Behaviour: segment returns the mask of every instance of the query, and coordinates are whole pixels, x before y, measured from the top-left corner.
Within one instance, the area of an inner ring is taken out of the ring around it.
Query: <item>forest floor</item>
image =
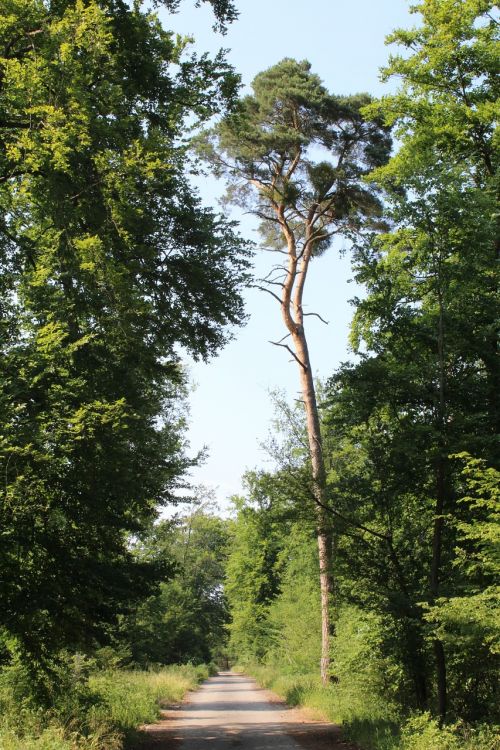
[[[333,724],[315,719],[311,712],[286,706],[275,694],[261,688],[250,678],[242,674],[222,672],[206,681],[198,690],[190,694],[185,702],[163,711],[160,722],[143,727],[142,738],[136,750],[222,750],[356,750],[354,745],[342,740],[340,728]]]

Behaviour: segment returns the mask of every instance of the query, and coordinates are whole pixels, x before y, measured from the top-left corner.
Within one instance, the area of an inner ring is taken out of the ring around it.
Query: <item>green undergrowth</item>
[[[305,707],[312,710],[318,717],[342,725],[346,739],[356,742],[360,750],[500,750],[500,734],[497,728],[486,725],[470,726],[458,723],[440,728],[436,720],[426,713],[413,715],[405,718],[398,714],[396,707],[389,703],[384,707],[383,702],[375,694],[370,696],[354,684],[351,690],[343,686],[340,690],[335,684],[326,688],[322,686],[318,676],[314,674],[293,674],[268,665],[245,664],[236,666],[235,671],[244,671],[254,677],[260,685],[273,691],[286,701],[289,705]]]
[[[210,675],[210,668],[203,666],[184,665],[148,671],[138,671],[114,669],[86,672],[73,669],[72,678],[52,701],[50,708],[41,709],[22,687],[23,680],[27,679],[20,670],[7,669],[0,672],[0,750],[122,750],[136,743],[140,735],[137,730],[140,725],[150,723],[157,719],[162,706],[180,701],[188,690]]]

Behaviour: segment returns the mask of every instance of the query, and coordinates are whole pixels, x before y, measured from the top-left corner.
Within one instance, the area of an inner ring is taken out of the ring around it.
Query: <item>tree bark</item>
[[[441,724],[443,723],[446,717],[447,709],[447,678],[445,653],[442,641],[436,638],[433,643],[437,676],[437,686],[438,712]]]
[[[286,347],[293,355],[299,368],[301,390],[304,403],[312,478],[312,490],[316,508],[316,529],[318,544],[319,572],[321,601],[321,680],[324,686],[330,682],[330,641],[333,630],[330,608],[330,602],[333,592],[332,557],[332,540],[331,519],[327,508],[326,485],[326,475],[318,407],[304,325],[304,315],[302,307],[302,299],[315,239],[314,223],[316,216],[317,203],[312,206],[305,224],[305,237],[300,252],[297,252],[296,236],[293,229],[289,226],[286,216],[286,207],[284,203],[274,203],[273,207],[282,233],[287,243],[288,266],[281,290],[281,312],[285,326],[292,340],[295,351]],[[288,172],[287,180],[295,169],[301,156],[299,151]]]
[[[324,685],[328,684],[330,676],[330,642],[332,630],[331,605],[331,600],[333,592],[333,579],[331,567],[332,559],[332,541],[331,520],[327,510],[326,479],[319,414],[307,343],[302,326],[300,330],[293,338],[297,356],[300,361],[300,374],[302,394],[305,406],[307,429],[312,472],[312,488],[316,506],[321,603],[321,625],[322,637],[321,660],[321,680]]]
[[[439,593],[440,575],[444,521],[443,515],[447,493],[446,484],[446,460],[444,456],[440,456],[438,460],[437,473],[437,494],[433,535],[433,543],[430,582],[431,601],[433,604]],[[441,723],[445,720],[447,709],[447,685],[446,664],[444,647],[440,639],[436,638],[433,642],[437,682],[438,711]]]
[[[316,519],[320,580],[321,608],[321,628],[322,638],[320,671],[323,685],[328,685],[330,678],[330,642],[333,629],[331,613],[331,599],[333,594],[331,517],[327,510],[326,475],[319,415],[315,388],[305,330],[302,300],[309,265],[312,255],[315,236],[314,224],[316,205],[312,206],[305,224],[305,239],[300,253],[297,253],[296,238],[285,217],[285,204],[275,206],[279,224],[287,243],[288,263],[286,278],[282,286],[281,310],[284,323],[291,337],[295,351],[293,353],[299,368],[301,390],[305,409],[312,477],[312,490],[316,508]]]
[[[441,287],[439,286],[438,293],[439,309],[438,332],[439,391],[438,423],[439,431],[439,453],[436,469],[436,499],[432,546],[432,555],[430,575],[430,587],[431,603],[435,602],[439,594],[444,524],[444,512],[449,500],[447,471],[448,467],[448,448],[446,430],[446,389],[444,338],[444,307]],[[438,712],[441,723],[445,720],[447,709],[447,681],[445,653],[443,644],[440,639],[434,638],[433,645],[436,671]],[[439,277],[439,285],[442,283]]]

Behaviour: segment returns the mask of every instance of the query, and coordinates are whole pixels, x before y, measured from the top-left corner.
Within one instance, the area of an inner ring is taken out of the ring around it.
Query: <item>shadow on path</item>
[[[342,740],[339,726],[311,719],[302,710],[289,708],[269,692],[258,687],[254,681],[244,675],[224,672],[206,681],[197,692],[191,693],[186,703],[162,712],[162,720],[145,728],[136,750],[279,750],[355,750],[354,746]]]

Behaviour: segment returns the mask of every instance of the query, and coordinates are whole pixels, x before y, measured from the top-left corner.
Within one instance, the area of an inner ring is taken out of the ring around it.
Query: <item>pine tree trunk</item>
[[[330,639],[332,630],[331,607],[331,600],[333,585],[333,579],[331,569],[331,533],[319,530],[317,535],[320,571],[321,607],[321,622],[322,632],[321,653],[320,670],[322,683],[324,686],[328,685],[330,678],[330,665],[331,661],[330,648]],[[319,518],[319,525],[325,519]],[[318,515],[324,516],[324,513]]]
[[[332,629],[331,606],[331,599],[333,591],[333,579],[331,567],[332,549],[332,541],[331,520],[327,509],[326,486],[326,476],[322,446],[322,440],[319,415],[306,338],[302,326],[293,337],[296,353],[299,360],[299,364],[302,393],[305,407],[308,438],[312,472],[312,489],[316,506],[317,532],[320,578],[321,608],[321,630],[322,636],[321,659],[321,680],[324,685],[328,684],[330,676],[330,640]]]
[[[295,235],[288,225],[285,218],[285,207],[283,204],[278,211],[279,220],[288,248],[288,266],[286,278],[282,286],[281,309],[284,323],[293,342],[295,352],[289,348],[296,360],[299,368],[301,389],[304,404],[312,475],[312,491],[315,504],[320,576],[322,645],[321,650],[321,678],[323,685],[327,685],[330,678],[330,638],[333,631],[331,613],[331,599],[333,591],[332,560],[332,532],[330,515],[327,507],[325,463],[323,453],[319,414],[310,359],[304,327],[304,316],[302,306],[302,298],[309,265],[312,255],[313,240],[306,240],[301,253],[297,254]],[[305,234],[308,238],[312,236],[311,225],[306,225]]]

